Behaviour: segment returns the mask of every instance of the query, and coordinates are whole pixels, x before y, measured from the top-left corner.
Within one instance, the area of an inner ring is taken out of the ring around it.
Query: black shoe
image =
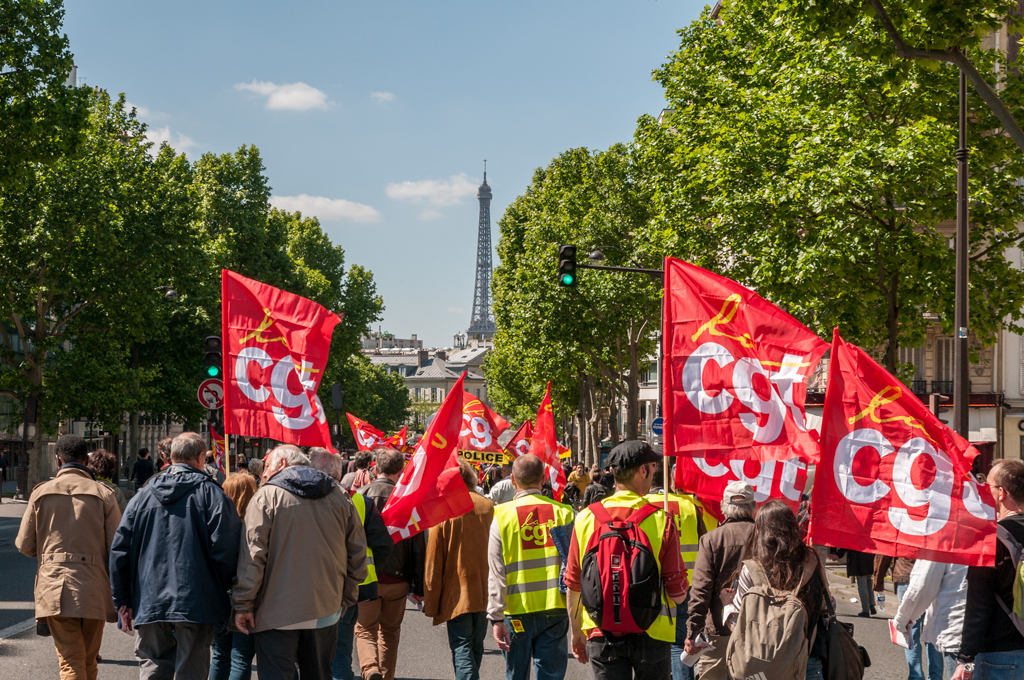
[[[859,617],[870,618],[871,614],[863,611],[858,614]],[[372,679],[367,679],[370,680]]]
[[[384,680],[382,675],[379,671],[375,671],[366,676],[365,680]]]
[[[875,616],[877,613],[877,611],[873,606],[870,610],[870,615]]]

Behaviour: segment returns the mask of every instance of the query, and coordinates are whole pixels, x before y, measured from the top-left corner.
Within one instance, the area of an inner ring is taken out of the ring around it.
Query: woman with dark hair
[[[90,453],[88,467],[98,481],[108,487],[114,494],[119,509],[123,513],[126,507],[127,502],[125,497],[119,486],[112,481],[117,466],[117,462],[115,456],[103,449],[99,449],[91,454]]]
[[[805,632],[809,641],[814,634],[813,644],[809,648],[806,676],[807,680],[823,680],[823,662],[827,654],[827,632],[823,617],[824,597],[830,597],[827,578],[816,552],[802,541],[800,526],[792,509],[777,498],[766,503],[758,510],[754,520],[754,531],[746,554],[761,567],[770,587],[777,591],[790,591],[798,588],[807,569],[815,570],[804,585],[796,594],[805,607],[808,628]],[[722,601],[733,603],[723,608],[723,618],[729,627],[733,626],[741,608],[743,595],[753,587],[753,579],[745,563],[737,576],[738,584],[737,589],[722,589]]]
[[[218,625],[212,647],[212,653],[209,680],[249,680],[251,676],[251,667],[255,652],[255,640],[253,636],[237,632],[232,625],[228,624],[222,627]],[[222,486],[223,491],[234,504],[240,516],[244,519],[247,507],[257,490],[256,479],[248,474],[236,474],[228,476]]]

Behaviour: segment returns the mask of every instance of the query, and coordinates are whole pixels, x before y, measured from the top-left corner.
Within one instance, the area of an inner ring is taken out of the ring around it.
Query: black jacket
[[[977,654],[984,652],[998,652],[1024,650],[1024,638],[997,602],[996,597],[1001,597],[1008,607],[1013,608],[1013,587],[1015,571],[1009,552],[1001,542],[996,542],[995,567],[968,567],[968,587],[962,637],[959,657],[962,663],[972,661]],[[998,521],[999,525],[1006,528],[1019,543],[1024,543],[1024,515],[1013,515]]]
[[[175,464],[150,480],[128,503],[110,549],[109,570],[115,607],[126,605],[132,607],[137,625],[159,622],[186,622],[218,625],[228,619],[230,612],[228,593],[235,575],[242,530],[242,521],[234,505],[217,484],[201,471],[185,464]]]
[[[135,483],[137,489],[143,486],[156,472],[153,462],[149,459],[143,459],[139,458],[134,464],[131,478]]]
[[[874,555],[869,553],[848,549],[839,549],[835,553],[840,556],[846,555],[846,572],[848,577],[863,576],[870,576],[874,574]]]
[[[367,542],[367,547],[373,550],[374,564],[385,564],[394,550],[394,543],[378,509],[376,503],[367,498],[364,524],[363,526]],[[377,582],[359,586],[359,601],[369,601],[377,598]]]
[[[410,538],[401,540],[394,544],[394,549],[386,561],[378,561],[375,554],[375,561],[378,578],[383,574],[409,583],[411,592],[422,597],[425,569],[426,533],[422,532]],[[396,483],[382,476],[360,489],[359,493],[372,500],[379,511],[383,510],[395,487]]]

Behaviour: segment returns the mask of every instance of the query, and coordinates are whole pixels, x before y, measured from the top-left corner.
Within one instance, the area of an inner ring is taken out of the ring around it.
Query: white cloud
[[[379,91],[377,92],[371,92],[370,95],[372,99],[379,103],[383,103],[390,102],[394,101],[395,97],[394,93],[383,91]]]
[[[325,92],[301,82],[278,85],[271,82],[254,80],[250,83],[239,83],[235,85],[236,89],[249,91],[268,97],[264,108],[276,110],[291,110],[304,111],[315,108],[327,109],[327,96]]]
[[[167,117],[162,113],[151,109],[145,106],[134,104],[126,101],[123,108],[126,112],[130,113],[133,107],[136,109],[136,114],[138,118],[146,118],[150,119],[157,118],[162,118]]]
[[[449,313],[454,314],[460,314],[458,315],[464,314],[464,310],[461,308],[453,307],[449,307],[445,310]]]
[[[172,131],[167,125],[161,128],[150,128],[145,132],[147,139],[154,144],[150,149],[150,153],[155,156],[159,151],[161,144],[165,142],[171,147],[178,152],[186,152],[190,149],[197,146],[196,142],[190,138],[180,133]]]
[[[459,204],[464,197],[475,195],[478,186],[464,173],[452,176],[447,180],[432,180],[410,181],[389,184],[386,188],[386,193],[389,198],[412,203],[419,203],[425,201],[434,206],[441,207]]]
[[[430,208],[425,208],[419,213],[418,218],[420,220],[432,220],[437,219],[444,216],[441,212]]]
[[[332,199],[324,197],[301,194],[297,196],[272,196],[269,202],[274,207],[291,212],[299,211],[306,215],[314,215],[322,220],[330,220],[347,221],[364,223],[380,221],[382,217],[380,212],[370,206],[342,199]]]

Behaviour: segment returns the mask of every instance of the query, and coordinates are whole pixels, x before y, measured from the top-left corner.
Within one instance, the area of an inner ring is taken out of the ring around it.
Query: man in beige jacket
[[[32,491],[16,540],[17,549],[28,557],[37,557],[39,564],[35,584],[35,614],[37,619],[46,618],[57,652],[62,680],[95,680],[98,672],[97,657],[101,645],[104,623],[116,621],[108,572],[108,554],[121,514],[112,491],[96,480],[86,466],[89,457],[86,442],[78,435],[64,435],[57,441],[56,448],[59,471],[54,479],[40,484]]]
[[[260,680],[294,679],[296,664],[302,680],[330,680],[339,620],[344,611],[357,603],[359,585],[367,576],[365,533],[349,495],[326,474],[310,466],[310,460],[294,445],[281,445],[268,454],[263,475],[265,482],[249,503],[244,520],[245,530],[232,597],[237,629],[254,636]]]

